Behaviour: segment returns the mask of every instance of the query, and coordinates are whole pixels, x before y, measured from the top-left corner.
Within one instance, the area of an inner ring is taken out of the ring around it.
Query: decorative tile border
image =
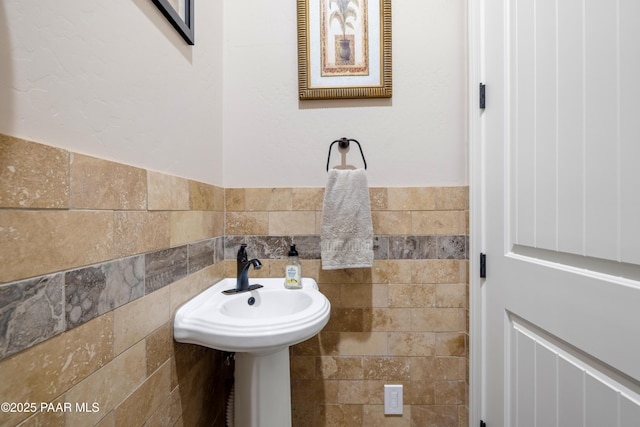
[[[320,259],[320,235],[284,236],[243,235],[235,236],[217,237],[184,245],[111,261],[96,265],[0,285],[0,360],[95,318],[123,305],[156,291],[202,269],[227,259],[235,259],[238,248],[242,242],[248,244],[250,256],[262,259],[285,259],[291,244],[296,243],[301,259]],[[376,260],[468,259],[468,235],[408,235],[392,236],[374,236],[374,255]]]
[[[0,285],[0,360],[86,322],[164,287],[182,278],[223,260],[224,237],[217,237],[181,246],[115,260],[91,266]]]
[[[383,235],[374,237],[374,258],[378,260],[425,259],[468,259],[468,236],[464,235],[402,235],[396,236]],[[301,259],[320,259],[320,235],[285,236],[242,235],[240,236],[226,236],[225,240],[224,255],[225,259],[235,259],[239,245],[246,242],[251,257],[262,259],[286,259],[290,245],[295,243]]]

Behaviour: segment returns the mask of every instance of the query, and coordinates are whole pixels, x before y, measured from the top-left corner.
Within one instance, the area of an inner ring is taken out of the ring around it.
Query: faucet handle
[[[238,251],[237,256],[237,260],[240,262],[247,262],[248,259],[246,251],[247,244],[242,243]]]

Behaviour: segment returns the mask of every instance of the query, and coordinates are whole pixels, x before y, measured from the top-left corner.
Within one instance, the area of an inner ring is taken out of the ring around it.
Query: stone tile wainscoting
[[[283,276],[289,244],[296,243],[299,252],[304,276],[313,277],[333,304],[330,322],[318,336],[291,348],[292,401],[293,425],[297,427],[366,426],[462,427],[468,425],[468,187],[441,187],[437,188],[374,188],[370,190],[375,239],[375,259],[373,268],[325,271],[321,269],[319,236],[323,188],[226,189],[226,217],[225,262],[227,274],[235,275],[235,253],[240,243],[247,243],[249,256],[261,258],[263,270],[251,271],[251,277]],[[404,415],[386,417],[383,412],[383,384],[404,384]]]
[[[6,136],[0,136],[0,402],[14,402],[13,412],[0,413],[0,426],[25,425],[63,426],[68,425],[142,425],[161,426],[224,425],[225,388],[229,388],[233,369],[225,366],[222,352],[173,342],[171,320],[177,307],[224,276],[224,192],[222,188],[124,165]]]
[[[0,135],[0,402],[36,403],[36,412],[1,413],[0,425],[82,425],[223,426],[226,397],[232,378],[232,366],[225,366],[223,352],[173,342],[171,322],[177,307],[224,276],[236,275],[235,255],[240,243],[247,243],[249,256],[262,259],[264,269],[250,272],[251,277],[282,276],[290,243],[296,243],[302,259],[303,275],[315,278],[332,303],[332,319],[319,336],[291,348],[293,426],[467,426],[468,364],[468,192],[466,187],[410,188],[374,188],[370,190],[375,239],[374,268],[326,271],[321,270],[319,236],[323,188],[225,189]],[[383,384],[404,384],[404,415],[383,416]]]

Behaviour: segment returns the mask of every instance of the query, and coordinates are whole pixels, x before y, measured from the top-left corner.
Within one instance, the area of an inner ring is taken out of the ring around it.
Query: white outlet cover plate
[[[403,413],[403,385],[384,385],[384,413],[392,415],[399,414]]]

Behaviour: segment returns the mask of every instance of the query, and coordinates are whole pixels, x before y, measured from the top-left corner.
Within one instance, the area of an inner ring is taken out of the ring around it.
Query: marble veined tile
[[[290,236],[240,236],[227,236],[225,243],[225,259],[235,259],[241,244],[247,244],[246,252],[249,258],[268,259],[286,259],[292,240]]]
[[[437,236],[437,259],[464,259],[467,257],[466,248],[466,236],[462,235],[456,236],[450,236]]]
[[[210,239],[194,243],[188,245],[188,270],[189,274],[193,273],[213,264],[215,251],[215,244],[213,239]]]
[[[214,238],[214,264],[225,261],[224,260],[225,251],[224,246],[224,237],[220,236]]]
[[[158,251],[151,253],[145,254],[145,294],[151,293],[186,276],[188,268],[187,267],[188,256],[187,245],[177,247]]]
[[[64,295],[64,274],[55,274],[22,281],[0,286],[0,359],[23,350],[65,331]]]
[[[144,256],[136,256],[81,269],[70,271],[65,274],[66,306],[66,313],[67,329],[77,326],[138,298],[144,296]]]
[[[434,259],[436,255],[435,236],[393,236],[389,238],[390,254],[390,259]]]

